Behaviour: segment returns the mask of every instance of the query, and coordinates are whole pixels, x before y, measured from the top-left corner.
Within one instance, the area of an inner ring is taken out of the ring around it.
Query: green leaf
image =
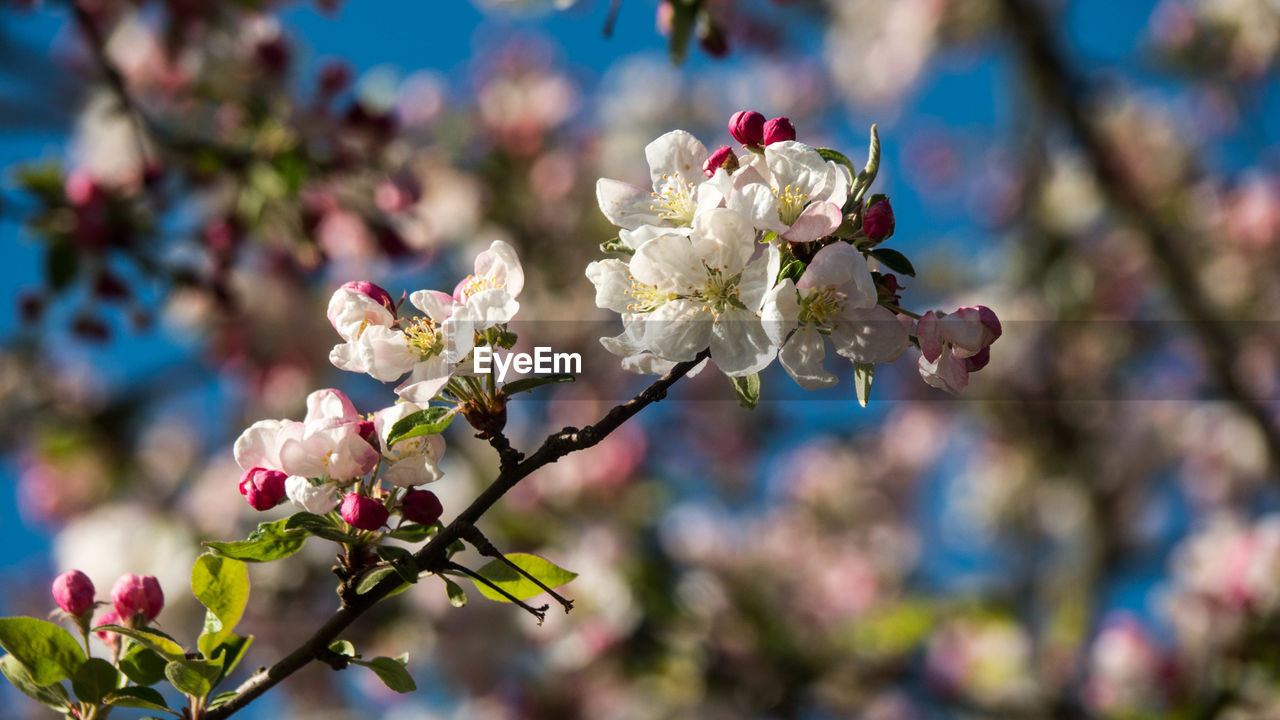
[[[194,595],[207,609],[203,629],[197,643],[198,649],[207,658],[212,657],[213,651],[230,635],[242,616],[248,601],[250,588],[247,565],[242,561],[206,553],[198,557],[192,569],[191,584]]]
[[[156,652],[169,661],[185,659],[186,655],[185,649],[174,640],[166,635],[153,630],[144,630],[128,628],[123,626],[109,624],[95,627],[95,631],[101,631],[112,632],[126,636],[137,643]]]
[[[544,385],[558,383],[575,382],[575,376],[567,373],[557,373],[544,376],[529,377],[504,383],[501,389],[502,393],[508,397],[515,394],[529,391]]]
[[[874,363],[867,363],[855,362],[854,365],[855,370],[854,379],[857,398],[860,405],[865,408],[868,402],[875,367]]]
[[[233,690],[230,690],[219,693],[212,698],[206,707],[212,709],[221,706],[236,696],[237,692]]]
[[[169,708],[160,692],[152,688],[131,686],[109,692],[103,697],[103,702],[109,705],[155,711],[166,712],[181,717],[181,713],[175,711]]]
[[[392,446],[402,440],[442,432],[452,421],[456,414],[447,408],[438,406],[428,408],[409,414],[394,424],[388,434],[387,439],[387,445]]]
[[[166,666],[165,675],[171,684],[180,691],[188,695],[199,698],[206,697],[213,689],[221,674],[223,663],[222,658],[214,660],[187,659],[172,661]]]
[[[400,660],[387,657],[377,657],[369,661],[352,659],[352,663],[367,667],[377,674],[387,687],[399,693],[407,693],[416,690],[416,684],[405,668],[405,664]]]
[[[464,590],[458,584],[447,578],[442,577],[446,586],[446,591],[450,604],[456,608],[460,608],[465,606],[467,602],[467,597]]]
[[[442,524],[437,522],[430,526],[426,526],[410,522],[402,525],[397,529],[387,533],[386,536],[392,538],[413,544],[419,543],[435,534],[444,527]]]
[[[758,405],[760,394],[760,380],[757,372],[750,375],[738,377],[730,377],[739,405],[746,409],[753,409]]]
[[[526,600],[543,593],[543,589],[498,558],[477,569],[477,574],[491,582],[519,600]],[[559,567],[547,560],[536,555],[521,553],[515,553],[505,556],[513,563],[548,587],[553,589],[576,578],[578,574]],[[473,580],[477,589],[483,596],[496,601],[509,602],[508,599],[487,585]]]
[[[79,274],[80,255],[76,246],[68,240],[56,239],[50,244],[45,259],[45,269],[50,288],[56,292],[65,289],[75,278]]]
[[[634,255],[635,250],[624,243],[616,237],[600,244],[600,251],[607,253],[616,253],[629,256]]]
[[[388,566],[381,566],[368,571],[362,578],[358,584],[356,590],[357,594],[364,594],[368,592],[387,576],[396,572],[395,568]]]
[[[244,657],[253,641],[253,636],[241,636],[230,634],[214,652],[214,659],[222,658],[223,668],[218,683],[231,673]]]
[[[878,172],[881,154],[881,145],[876,124],[872,124],[870,130],[870,139],[867,163],[862,171],[855,178],[849,204],[856,206],[861,200],[873,182]]]
[[[40,685],[33,680],[27,668],[13,655],[6,655],[0,659],[0,671],[20,692],[45,705],[61,711],[71,704],[70,698],[64,686],[60,683]]]
[[[299,551],[305,543],[308,533],[302,529],[287,529],[288,518],[260,525],[245,541],[223,542],[203,542],[221,556],[249,562],[269,562],[287,557]]]
[[[915,277],[915,269],[909,260],[901,253],[895,250],[888,248],[876,248],[869,253],[884,266],[892,271],[911,277]]]
[[[100,658],[90,658],[85,661],[71,678],[72,689],[79,700],[89,703],[96,704],[108,693],[116,688],[118,684],[119,674],[114,666],[109,662]]]
[[[286,523],[286,529],[301,529],[316,537],[345,544],[358,544],[361,540],[354,535],[345,532],[338,528],[330,518],[303,511],[290,516]]]
[[[65,629],[51,622],[27,617],[0,618],[0,645],[26,667],[32,682],[40,686],[53,684],[73,675],[85,659],[84,651],[74,637]]]
[[[356,652],[353,644],[345,640],[340,640],[330,643],[329,650],[335,653],[343,655],[350,658],[359,658],[360,656]]]
[[[799,280],[806,268],[805,264],[799,260],[792,260],[783,267],[779,274],[779,282],[785,279],[790,279],[794,282]]]
[[[145,686],[150,686],[164,679],[164,668],[168,661],[156,652],[140,644],[132,644],[119,661],[119,668],[129,679],[138,685]]]
[[[816,148],[817,151],[824,160],[837,162],[847,168],[849,172],[850,181],[858,176],[858,172],[854,166],[852,161],[844,154],[836,150],[828,148]]]
[[[419,573],[413,553],[401,546],[379,546],[376,552],[380,558],[390,563],[395,572],[406,582],[412,584],[417,582]]]

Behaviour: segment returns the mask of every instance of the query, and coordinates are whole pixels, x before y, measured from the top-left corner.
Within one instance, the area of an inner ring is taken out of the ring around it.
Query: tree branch
[[[679,363],[666,374],[629,401],[614,407],[596,423],[580,429],[570,427],[548,436],[535,452],[519,462],[502,468],[496,478],[470,505],[413,556],[419,571],[439,572],[449,567],[447,550],[452,543],[463,538],[480,518],[504,495],[526,476],[568,454],[594,446],[642,409],[665,398],[669,388],[708,357],[710,352],[704,350],[693,360]],[[271,688],[313,660],[322,658],[329,645],[357,618],[401,585],[402,579],[392,574],[337,611],[310,637],[297,648],[269,668],[254,675],[237,689],[235,697],[202,715],[203,720],[225,720]]]
[[[1163,222],[1108,144],[1107,140],[1086,115],[1087,86],[1076,76],[1058,48],[1050,24],[1033,0],[1003,0],[1004,14],[1009,31],[1035,78],[1046,103],[1057,108],[1084,151],[1095,180],[1114,206],[1134,223],[1146,241],[1147,249],[1165,287],[1188,320],[1206,356],[1213,376],[1226,398],[1253,422],[1263,434],[1273,468],[1280,464],[1280,430],[1266,402],[1250,394],[1232,366],[1240,354],[1239,340],[1199,288],[1186,238],[1179,236]]]

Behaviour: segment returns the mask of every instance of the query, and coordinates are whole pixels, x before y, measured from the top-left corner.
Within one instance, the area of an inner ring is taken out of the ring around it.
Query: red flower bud
[[[990,360],[990,346],[984,348],[976,354],[964,359],[966,366],[967,372],[975,372],[980,370],[986,366]]]
[[[717,169],[722,168],[731,173],[739,168],[739,163],[737,158],[732,149],[727,146],[721,146],[711,153],[703,166],[703,172],[708,177],[712,177]]]
[[[892,234],[894,227],[894,215],[888,199],[873,204],[867,209],[863,221],[863,230],[869,239],[879,241],[884,239]]]
[[[90,579],[85,574],[78,570],[71,570],[58,575],[52,585],[52,594],[58,606],[69,615],[76,616],[81,616],[93,610],[95,599],[95,589]]]
[[[406,520],[424,525],[432,525],[440,518],[443,508],[438,498],[433,492],[425,490],[410,490],[401,501],[401,513]]]
[[[342,284],[341,288],[360,293],[381,304],[394,314],[396,310],[395,302],[387,291],[374,283],[366,281],[353,281]]]
[[[113,651],[118,651],[120,643],[120,637],[118,633],[103,631],[96,631],[97,637]],[[96,626],[109,625],[116,625],[120,624],[121,619],[118,613],[114,610],[109,610],[100,617]]]
[[[788,118],[784,117],[776,117],[763,124],[763,144],[767,146],[776,142],[796,140],[796,131],[794,126]]]
[[[259,467],[254,467],[244,472],[239,484],[239,492],[245,496],[251,506],[256,510],[263,511],[273,508],[283,500],[286,494],[285,488],[286,474],[279,471],[269,470]]]
[[[375,425],[372,421],[360,421],[358,424],[358,433],[362,439],[375,447],[380,447],[377,432]]]
[[[123,624],[133,627],[145,625],[157,617],[164,605],[164,597],[157,579],[153,576],[140,576],[130,573],[121,577],[114,586],[112,592],[112,601],[115,611]]]
[[[340,514],[344,521],[356,528],[364,530],[376,530],[384,526],[389,516],[389,512],[382,503],[372,498],[354,493],[348,493],[344,498],[340,508]]]
[[[735,140],[749,147],[759,147],[764,139],[764,132],[765,120],[763,115],[755,111],[737,111],[731,118],[728,125],[729,132]]]

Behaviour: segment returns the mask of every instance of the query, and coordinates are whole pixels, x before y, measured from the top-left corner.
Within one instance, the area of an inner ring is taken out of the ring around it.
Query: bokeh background
[[[515,244],[531,278],[521,299],[521,340],[584,353],[584,378],[512,404],[510,430],[517,447],[531,447],[549,430],[590,421],[643,385],[595,343],[602,328],[583,269],[613,232],[595,208],[595,178],[644,179],[643,145],[676,126],[723,145],[730,113],[745,108],[793,118],[802,140],[863,156],[869,124],[878,123],[885,150],[876,190],[890,195],[898,222],[889,243],[917,266],[903,303],[916,311],[984,303],[1005,323],[990,364],[959,399],[924,386],[909,356],[877,373],[869,408],[857,407],[849,378],[834,394],[806,394],[774,367],[754,413],[737,409],[725,378],[705,372],[594,449],[539,471],[485,519],[486,532],[506,549],[537,552],[582,575],[566,588],[578,608],[539,627],[525,613],[478,598],[456,610],[429,580],[364,619],[349,636],[366,655],[408,652],[419,692],[399,697],[357,668],[338,674],[318,663],[251,706],[244,718],[558,719],[1280,718],[1280,149],[1280,4],[1273,0],[815,0],[367,2],[11,1],[0,3],[0,478],[0,613],[46,616],[49,582],[58,571],[80,567],[104,590],[124,571],[158,575],[169,599],[160,626],[191,643],[201,617],[186,583],[200,540],[242,538],[261,518],[238,495],[230,442],[252,420],[301,416],[310,389],[340,386],[365,410],[390,403],[390,388],[332,369],[324,302],[339,282],[372,278],[393,291],[452,286],[493,238]],[[335,608],[330,549],[316,541],[294,560],[255,568],[247,629],[258,638],[239,676],[284,654]],[[434,486],[451,518],[495,472],[490,450],[458,425],[447,432],[446,477]],[[44,716],[7,686],[0,688],[0,719]]]

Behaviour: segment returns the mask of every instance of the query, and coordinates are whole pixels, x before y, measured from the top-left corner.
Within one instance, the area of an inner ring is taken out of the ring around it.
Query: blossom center
[[[740,289],[741,273],[726,276],[721,269],[707,267],[708,278],[705,287],[695,295],[713,314],[717,316],[734,307],[741,309],[747,308],[740,299]]]
[[[627,294],[636,301],[627,305],[627,309],[634,312],[650,312],[678,296],[674,293],[661,291],[655,286],[646,284],[635,280],[634,276],[629,276],[632,282]]]
[[[777,209],[780,221],[784,224],[790,226],[797,220],[802,213],[810,196],[789,184],[780,190],[773,190],[777,200]]]
[[[418,317],[404,330],[409,348],[418,353],[420,359],[426,359],[440,353],[444,347],[443,335],[438,326],[428,317]]]
[[[651,193],[656,202],[649,207],[651,211],[657,212],[660,217],[671,222],[677,226],[691,226],[696,207],[693,198],[694,190],[692,184],[685,181],[678,172],[673,175],[669,174],[663,174],[660,190],[656,190]]]
[[[497,278],[491,275],[479,276],[473,275],[468,276],[463,282],[461,288],[462,301],[466,301],[474,295],[482,291],[494,289],[500,289],[503,287]]]
[[[817,327],[826,327],[833,318],[843,309],[847,298],[844,293],[840,293],[830,286],[826,288],[817,289],[801,299],[799,322],[804,325],[809,325]]]

